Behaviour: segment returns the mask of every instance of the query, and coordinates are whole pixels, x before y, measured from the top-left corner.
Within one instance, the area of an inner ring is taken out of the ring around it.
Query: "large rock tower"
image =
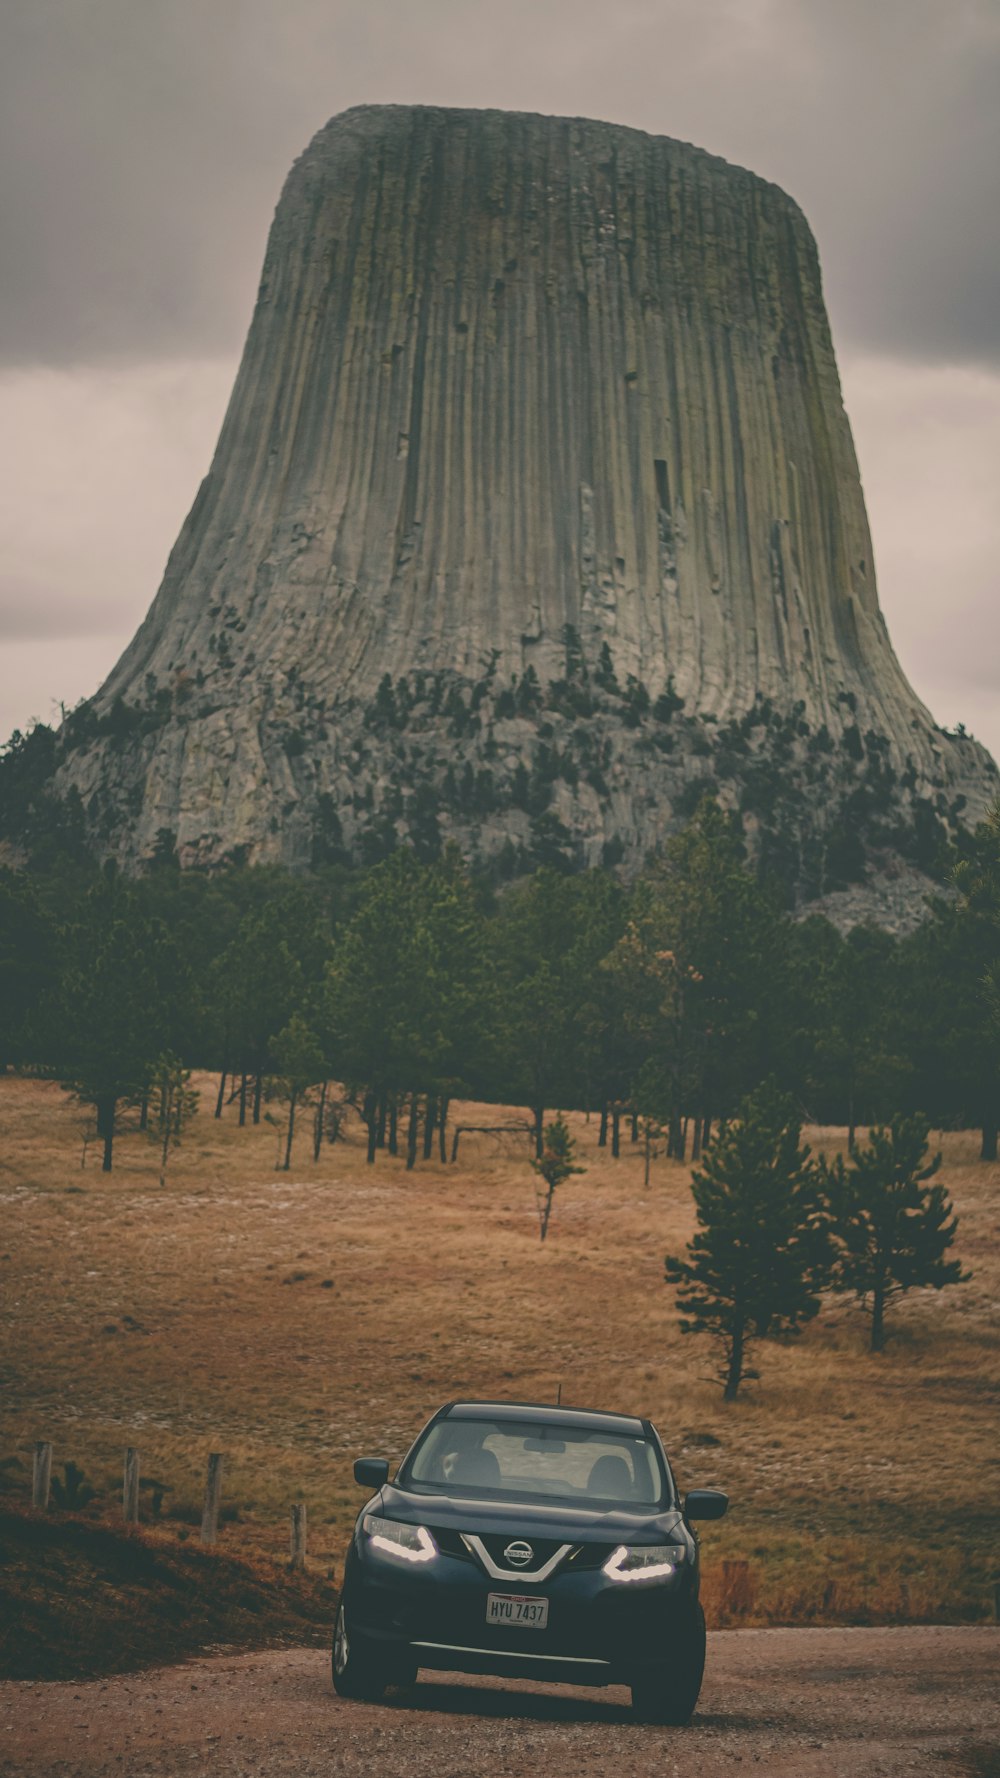
[[[866,514],[822,297],[816,246],[801,211],[780,189],[688,145],[593,121],[421,107],[363,107],[332,119],[292,168],[276,212],[249,337],[216,452],[144,624],[92,704],[69,724],[61,782],[79,787],[95,831],[126,860],[140,860],[169,828],[184,860],[374,858],[402,838],[430,851],[447,836],[509,873],[545,858],[635,862],[711,788],[742,811],[752,848],[787,857],[799,894],[819,893],[863,868],[861,859],[917,827],[979,813],[996,782],[984,751],[938,730],[898,667],[879,608]]]

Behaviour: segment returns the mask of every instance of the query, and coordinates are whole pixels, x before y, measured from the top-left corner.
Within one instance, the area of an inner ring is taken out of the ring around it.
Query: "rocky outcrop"
[[[869,530],[823,302],[815,243],[800,209],[779,189],[688,145],[590,121],[428,108],[367,107],[333,118],[292,169],[275,216],[249,338],[216,453],[144,625],[89,708],[66,733],[61,783],[79,788],[96,832],[127,861],[143,857],[167,827],[190,862],[239,855],[304,863],[330,849],[357,857],[422,831],[528,863],[549,840],[578,862],[641,859],[707,783],[743,808],[751,838],[788,793],[816,844],[875,772],[877,842],[926,803],[937,822],[980,813],[995,786],[993,762],[973,742],[944,736],[901,674],[878,606]],[[761,767],[793,775],[760,801]]]

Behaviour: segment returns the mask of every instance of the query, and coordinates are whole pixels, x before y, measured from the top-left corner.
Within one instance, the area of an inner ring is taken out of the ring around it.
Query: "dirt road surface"
[[[0,1774],[52,1778],[155,1778],[197,1774],[202,1778],[457,1778],[675,1778],[712,1778],[756,1768],[771,1778],[872,1778],[894,1774],[1000,1778],[1000,1630],[986,1627],[953,1628],[762,1630],[711,1635],[706,1680],[695,1721],[684,1731],[634,1724],[624,1689],[602,1691],[433,1676],[375,1706],[342,1702],[331,1692],[328,1659],[312,1648],[214,1657],[172,1668],[83,1684],[8,1683],[0,1687]]]

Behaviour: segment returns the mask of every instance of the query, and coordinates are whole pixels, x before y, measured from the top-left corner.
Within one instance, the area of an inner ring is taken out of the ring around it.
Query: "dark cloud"
[[[1000,359],[1000,261],[995,234],[1000,201],[1000,12],[993,0],[621,0],[614,9],[599,0],[334,0],[35,0],[7,9],[0,52],[0,208],[5,268],[0,320],[0,359],[10,364],[233,351],[246,329],[271,212],[290,162],[327,117],[353,103],[384,100],[503,106],[603,116],[692,140],[774,179],[800,199],[818,236],[838,339],[903,356],[968,362]]]

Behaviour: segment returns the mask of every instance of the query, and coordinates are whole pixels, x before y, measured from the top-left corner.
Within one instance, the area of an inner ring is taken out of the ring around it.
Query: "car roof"
[[[440,1410],[439,1418],[505,1420],[606,1431],[633,1437],[647,1436],[649,1423],[638,1417],[600,1410],[564,1407],[551,1404],[504,1401],[453,1401]]]

